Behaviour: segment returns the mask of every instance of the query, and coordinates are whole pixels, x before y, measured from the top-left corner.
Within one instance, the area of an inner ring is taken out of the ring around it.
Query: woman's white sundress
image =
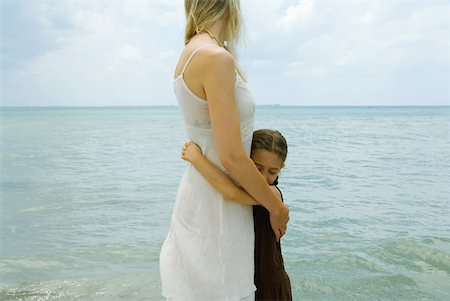
[[[254,281],[254,235],[252,207],[232,202],[223,198],[192,165],[188,164],[179,185],[173,210],[169,232],[160,252],[160,269],[163,295],[169,300],[197,301],[216,300],[237,300],[252,299],[255,290]],[[214,45],[204,45],[192,52],[181,73],[174,81],[174,90],[183,115],[188,138],[200,146],[205,156],[223,170],[214,143],[208,109],[208,103],[194,94],[185,83],[183,76],[185,70],[192,58],[201,48]],[[242,142],[249,155],[250,151],[254,122],[255,102],[242,79],[237,75],[235,89],[237,106],[239,110]]]

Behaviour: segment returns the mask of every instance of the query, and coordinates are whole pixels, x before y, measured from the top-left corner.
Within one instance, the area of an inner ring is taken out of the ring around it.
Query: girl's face
[[[274,152],[268,151],[264,149],[255,149],[252,154],[251,157],[256,166],[265,179],[269,185],[273,183],[276,179],[281,169],[284,165],[284,162],[280,158],[278,154]]]

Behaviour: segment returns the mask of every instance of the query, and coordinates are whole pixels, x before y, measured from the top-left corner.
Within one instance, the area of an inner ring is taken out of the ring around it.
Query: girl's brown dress
[[[285,270],[281,249],[280,242],[277,242],[270,224],[269,213],[263,206],[253,206],[255,237],[255,273],[254,280],[257,289],[255,293],[255,300],[292,300],[291,286],[289,278]],[[276,180],[273,185],[277,184]],[[279,188],[275,186],[280,192]]]

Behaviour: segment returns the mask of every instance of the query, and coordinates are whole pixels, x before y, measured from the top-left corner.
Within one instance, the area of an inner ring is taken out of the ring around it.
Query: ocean
[[[1,107],[0,112],[0,183],[1,191],[0,300],[162,300],[158,260],[160,248],[167,233],[176,190],[186,163],[180,159],[181,146],[187,140],[179,107],[174,106],[158,107]],[[285,265],[292,282],[294,300],[362,301],[367,300],[450,300],[450,107],[323,107],[257,106],[255,129],[266,128],[276,129],[283,133],[289,144],[288,159],[278,181],[292,216],[282,246]]]

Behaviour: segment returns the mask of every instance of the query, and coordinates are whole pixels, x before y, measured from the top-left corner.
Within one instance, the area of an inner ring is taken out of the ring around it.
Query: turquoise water
[[[1,108],[1,205],[0,300],[161,300],[158,264],[159,250],[167,232],[176,189],[185,164],[180,158],[180,149],[186,138],[180,113],[177,107],[146,107],[142,108]],[[256,128],[276,128],[284,134],[289,144],[288,160],[280,178],[280,187],[291,210],[291,220],[282,244],[286,267],[292,281],[294,300],[450,300],[450,107],[257,107]]]

